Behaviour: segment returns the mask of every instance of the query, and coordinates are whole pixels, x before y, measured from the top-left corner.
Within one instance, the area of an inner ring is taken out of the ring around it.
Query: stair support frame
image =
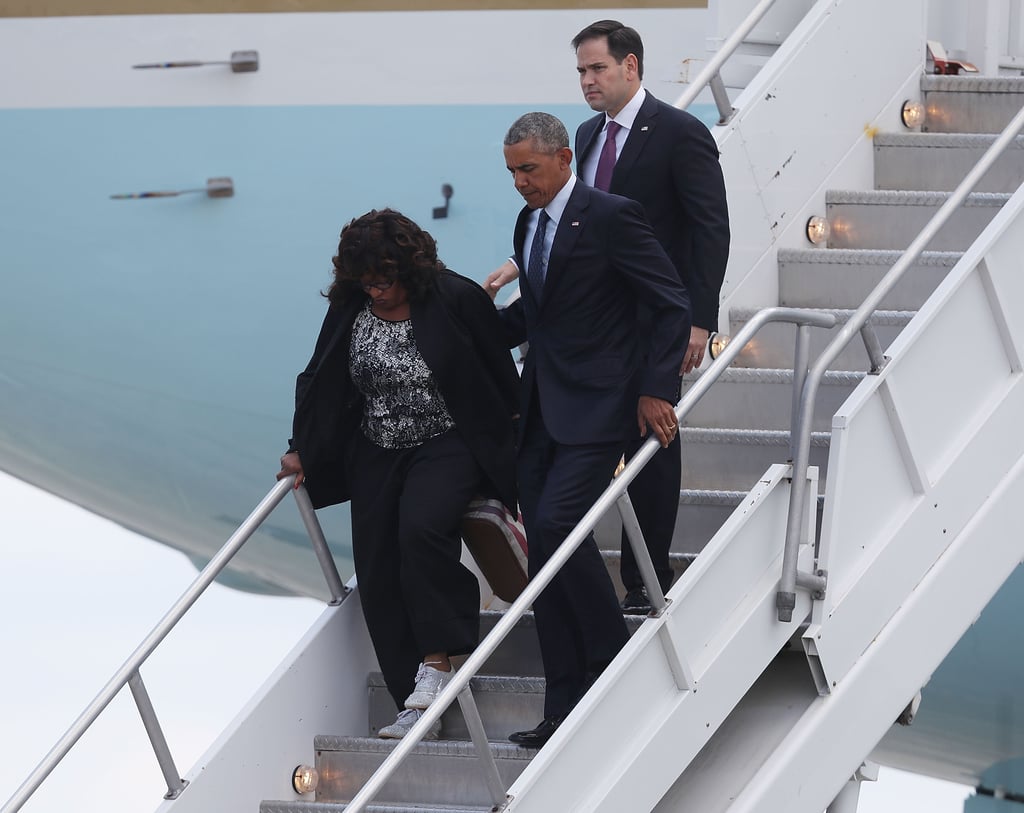
[[[790,440],[789,448],[790,452],[789,461],[795,460],[797,451],[796,447],[799,430],[798,420],[800,404],[800,395],[807,377],[810,354],[810,341],[811,337],[809,325],[799,325],[796,332],[794,352],[793,383]],[[790,621],[796,605],[795,590],[797,586],[813,593],[818,598],[822,597],[827,586],[824,571],[819,571],[813,574],[797,571],[794,575],[794,588],[788,591],[781,589],[777,601],[780,621]]]
[[[689,661],[684,657],[678,646],[675,635],[674,621],[671,616],[666,616],[663,623],[657,630],[658,637],[662,647],[664,655],[677,686],[680,692],[697,691],[697,680]]]
[[[789,461],[793,460],[795,456],[796,418],[799,408],[799,393],[802,389],[803,383],[806,377],[809,360],[810,327],[806,325],[800,325],[797,329],[794,353],[792,403],[790,417],[791,425],[789,451]]]
[[[856,813],[858,806],[861,786],[864,781],[877,781],[878,771],[878,764],[865,761],[858,769],[828,807],[826,813]]]
[[[1013,340],[1006,313],[994,288],[992,275],[987,262],[983,258],[978,265],[978,274],[991,308],[992,320],[998,331],[1001,339],[1002,348],[1005,353],[1013,371],[1018,373],[1024,371],[1024,360],[1018,352]]]
[[[646,545],[645,539],[628,492],[624,491],[616,502],[624,530],[634,555],[635,560],[652,607],[651,616],[658,617],[663,613],[667,605],[667,601],[662,590]]]
[[[468,682],[466,686],[458,695],[458,701],[473,743],[482,763],[485,781],[493,803],[493,810],[498,811],[504,806],[506,799],[504,784],[501,779],[493,753],[489,746],[483,722]]]
[[[736,110],[732,105],[729,99],[727,90],[721,77],[720,72],[716,72],[711,78],[708,83],[710,89],[714,100],[720,114],[718,126],[726,125],[735,114]]]
[[[860,330],[861,337],[870,362],[870,368],[868,373],[872,375],[877,375],[886,364],[887,360],[883,353],[876,331],[870,322],[866,322]]]
[[[864,705],[878,698],[883,688],[888,695],[884,702],[894,722],[920,689],[920,678],[883,660],[892,656],[909,665],[926,658],[928,672],[936,667],[987,602],[957,587],[963,573],[970,569],[992,597],[1002,583],[1004,577],[1020,560],[1019,544],[987,545],[978,543],[1012,515],[1024,492],[1024,460],[1020,460],[1001,478],[979,512],[957,533],[939,563],[928,570],[917,589],[899,606],[898,617],[887,623],[827,699],[815,702],[830,704],[829,716],[804,714],[799,731],[790,732],[764,763],[764,767],[733,801],[731,811],[746,813],[787,808],[781,802],[791,795],[795,775],[808,778],[803,788],[804,810],[821,810],[838,789],[827,787],[829,780],[816,772],[807,773],[806,768],[823,741],[840,736],[835,748],[850,759],[851,771],[885,732],[885,726],[859,730]],[[942,629],[943,642],[936,641],[935,629]]]
[[[789,518],[786,536],[782,578],[776,604],[779,621],[791,621],[797,583],[797,556],[802,539],[802,527],[799,520],[807,504],[808,494],[803,482],[809,462],[811,426],[818,388],[826,370],[857,332],[861,331],[883,298],[918,259],[924,250],[993,164],[1024,128],[1024,107],[1014,117],[956,189],[946,200],[879,283],[818,358],[804,381],[799,412],[796,451],[793,464],[794,487],[790,494]]]
[[[665,596],[655,571],[632,503],[626,490],[616,502],[623,526],[630,544],[652,607],[649,618],[661,618],[671,603]],[[658,633],[665,657],[679,691],[696,691],[696,680],[691,666],[680,650],[672,633],[671,618],[666,616],[664,625],[659,628]]]
[[[305,488],[295,488],[293,492],[296,505],[313,546],[314,551],[325,577],[331,598],[327,606],[337,606],[344,600],[348,591],[341,579],[321,526],[317,518],[308,493]]]
[[[149,695],[138,669],[136,669],[128,679],[128,684],[154,751],[155,755],[168,787],[168,791],[164,798],[169,800],[177,798],[189,783],[181,778],[175,764]]]

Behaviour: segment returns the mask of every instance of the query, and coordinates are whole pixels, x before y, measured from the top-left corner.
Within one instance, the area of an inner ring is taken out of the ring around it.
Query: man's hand
[[[668,401],[650,396],[640,396],[637,411],[638,424],[641,437],[646,437],[648,425],[653,430],[663,448],[667,448],[678,431],[678,423],[673,407]]]
[[[694,325],[691,329],[689,343],[680,370],[680,375],[690,372],[699,367],[703,360],[710,335],[709,331]]]
[[[519,274],[519,270],[511,260],[507,260],[500,267],[487,276],[483,284],[484,288],[493,301],[499,289],[518,278]]]
[[[297,489],[304,481],[304,472],[298,451],[292,451],[285,454],[280,458],[281,470],[276,474],[276,479],[280,480],[293,474],[297,475],[295,479],[294,487]]]

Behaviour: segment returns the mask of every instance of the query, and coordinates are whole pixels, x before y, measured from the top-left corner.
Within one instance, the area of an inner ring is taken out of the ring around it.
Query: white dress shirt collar
[[[610,120],[613,120],[623,128],[627,130],[631,129],[646,97],[646,90],[641,86],[633,96],[619,112],[615,117],[609,117],[606,113],[604,129],[607,129],[607,125]]]
[[[643,103],[646,97],[646,90],[641,86],[613,120],[623,128],[616,134],[616,159],[620,155],[627,138]],[[606,114],[604,124],[593,141],[593,147],[588,153],[585,160],[577,165],[580,177],[590,186],[594,186],[598,163],[607,137],[607,123],[612,120]]]
[[[563,214],[577,179],[574,173],[570,173],[570,176],[564,185],[549,203],[544,208],[556,227]],[[533,219],[534,225],[539,217],[539,209],[537,214]]]
[[[522,247],[524,268],[528,266],[534,238],[538,226],[540,211],[546,211],[551,221],[545,232],[543,255],[545,258],[549,256],[557,227],[566,207],[577,179],[575,174],[570,173],[570,177],[549,203],[544,207],[533,210],[528,217]]]

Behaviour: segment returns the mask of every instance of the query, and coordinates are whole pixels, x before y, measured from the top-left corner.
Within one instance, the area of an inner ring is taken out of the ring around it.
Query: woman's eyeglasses
[[[379,281],[361,283],[361,287],[364,292],[369,293],[373,290],[375,290],[382,293],[390,289],[394,284],[396,280],[383,280]]]

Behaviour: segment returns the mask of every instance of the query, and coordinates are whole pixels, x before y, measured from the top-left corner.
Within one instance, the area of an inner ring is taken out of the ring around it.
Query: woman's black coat
[[[498,497],[513,513],[516,509],[515,450],[513,416],[519,414],[519,380],[515,365],[503,341],[503,330],[493,303],[478,284],[451,271],[442,271],[433,287],[422,300],[411,302],[411,318],[417,348],[433,374],[458,431],[486,475],[485,496]],[[358,296],[327,311],[310,363],[297,379],[293,435],[289,448],[299,452],[305,475],[305,485],[316,509],[350,499],[345,457],[349,441],[360,428],[363,407],[362,398],[349,376],[349,346],[353,321],[366,302],[366,296]]]

